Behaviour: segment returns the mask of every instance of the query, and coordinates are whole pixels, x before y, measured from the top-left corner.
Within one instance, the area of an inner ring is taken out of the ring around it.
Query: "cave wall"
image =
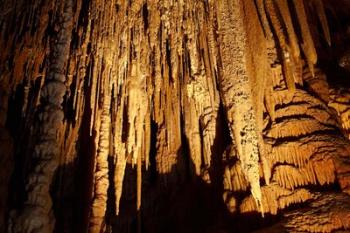
[[[349,53],[345,47],[349,39],[347,1],[295,0],[222,0],[218,1],[76,0],[49,1],[45,0],[2,0],[0,16],[0,147],[2,170],[0,174],[0,232],[19,232],[248,232],[270,227],[279,232],[326,232],[349,229],[350,159],[349,128]]]

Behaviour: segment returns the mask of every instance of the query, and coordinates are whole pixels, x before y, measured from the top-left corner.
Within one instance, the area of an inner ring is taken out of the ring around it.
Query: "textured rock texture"
[[[63,0],[0,0],[0,207],[0,232],[18,233],[81,232],[101,233],[124,232],[282,232],[350,232],[350,83],[350,51],[347,45],[350,41],[350,5],[348,1],[308,0]]]

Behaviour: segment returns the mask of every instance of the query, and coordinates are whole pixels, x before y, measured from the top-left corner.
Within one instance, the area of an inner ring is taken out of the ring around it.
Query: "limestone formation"
[[[306,0],[72,0],[0,0],[0,163],[0,232],[19,233],[82,232],[100,233],[125,232],[305,232],[350,232],[350,140],[350,93],[349,79],[350,4],[346,1]]]

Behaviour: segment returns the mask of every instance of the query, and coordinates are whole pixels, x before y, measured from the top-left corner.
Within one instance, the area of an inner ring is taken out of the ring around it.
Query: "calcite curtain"
[[[350,155],[349,126],[350,87],[345,80],[350,78],[350,54],[343,49],[350,38],[346,22],[350,7],[348,1],[312,0],[16,0],[0,0],[0,7],[0,208],[0,232],[20,233],[79,232],[103,233],[120,232],[249,232],[330,232],[350,230]]]

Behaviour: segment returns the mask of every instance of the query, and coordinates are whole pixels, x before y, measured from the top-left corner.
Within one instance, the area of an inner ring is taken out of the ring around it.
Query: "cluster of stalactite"
[[[71,213],[77,197],[74,193],[74,179],[80,179],[86,200],[80,230],[94,233],[107,232],[130,232],[133,219],[137,219],[138,231],[149,224],[141,212],[154,204],[161,192],[183,184],[185,179],[194,180],[199,179],[209,186],[221,181],[222,190],[217,190],[230,213],[236,215],[256,212],[275,215],[290,206],[306,202],[305,210],[297,210],[284,213],[284,221],[275,227],[289,231],[324,232],[350,228],[350,207],[345,208],[350,198],[341,192],[350,194],[350,144],[347,138],[350,129],[348,108],[350,99],[349,89],[330,88],[325,73],[317,67],[317,52],[315,41],[324,40],[327,47],[332,43],[325,7],[321,0],[223,0],[217,1],[125,0],[66,0],[62,1],[36,0],[12,2],[8,0],[3,3],[7,10],[0,11],[0,141],[1,161],[5,168],[0,174],[0,231],[19,232],[71,232],[74,220]],[[310,187],[327,187],[338,183],[341,191],[330,193],[316,192]],[[149,195],[151,175],[157,174],[157,194]],[[12,173],[14,187],[7,188]],[[9,193],[15,194],[12,199],[7,197]],[[2,201],[11,199],[10,205]],[[25,191],[25,198],[18,192]],[[345,57],[341,65],[346,66]]]

